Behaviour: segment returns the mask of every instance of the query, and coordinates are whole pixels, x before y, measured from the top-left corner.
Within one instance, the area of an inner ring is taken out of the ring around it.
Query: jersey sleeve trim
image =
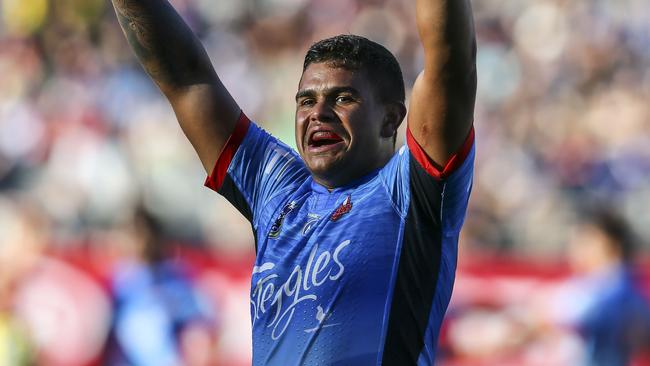
[[[207,178],[204,184],[207,187],[215,191],[219,191],[222,186],[231,162],[244,139],[249,129],[251,123],[247,116],[242,111],[238,121],[233,132],[227,141],[219,157],[211,174]]]
[[[412,154],[416,160],[425,170],[429,174],[433,177],[441,180],[447,178],[459,168],[460,168],[469,154],[474,143],[475,135],[475,131],[473,127],[472,128],[461,148],[450,158],[442,170],[436,167],[419,143],[414,138],[409,128],[407,128],[407,144]]]

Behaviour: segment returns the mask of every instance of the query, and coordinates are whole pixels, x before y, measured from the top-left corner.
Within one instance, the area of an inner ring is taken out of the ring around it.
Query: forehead
[[[356,70],[351,70],[344,68],[331,66],[326,63],[314,63],[309,65],[302,75],[299,85],[299,90],[312,89],[328,89],[333,87],[346,86],[350,86],[360,90],[364,88],[368,87],[368,81],[364,72]]]

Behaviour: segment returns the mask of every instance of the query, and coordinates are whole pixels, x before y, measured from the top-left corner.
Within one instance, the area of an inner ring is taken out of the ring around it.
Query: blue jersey
[[[253,333],[253,365],[430,365],[434,363],[437,340],[441,323],[450,299],[455,275],[458,237],[463,222],[472,185],[474,151],[473,130],[464,145],[442,172],[435,168],[409,132],[407,142],[385,166],[350,184],[330,191],[315,182],[298,154],[293,150],[252,123],[243,115],[205,185],[221,193],[251,222],[256,242],[256,260],[252,275],[250,305]]]

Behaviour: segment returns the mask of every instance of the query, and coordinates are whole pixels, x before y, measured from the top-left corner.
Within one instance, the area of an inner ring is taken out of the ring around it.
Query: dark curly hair
[[[311,63],[327,63],[334,67],[339,67],[355,71],[360,70],[366,72],[369,79],[374,81],[374,87],[377,97],[384,103],[398,102],[403,104],[405,100],[405,91],[403,75],[399,64],[394,55],[383,46],[366,38],[355,35],[341,35],[322,40],[312,45],[305,56],[303,73]]]

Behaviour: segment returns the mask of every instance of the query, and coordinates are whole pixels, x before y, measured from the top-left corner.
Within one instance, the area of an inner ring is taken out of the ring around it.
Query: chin
[[[328,179],[328,180],[333,176],[336,169],[330,165],[325,165],[319,164],[317,165],[311,165],[313,166],[308,165],[308,168],[312,175],[323,178]]]
[[[312,159],[307,165],[308,168],[312,175],[316,177],[320,180],[329,181],[335,181],[337,177],[341,175],[341,172],[345,170],[343,162],[339,160],[333,160],[327,159],[327,161],[322,161],[326,159]]]

